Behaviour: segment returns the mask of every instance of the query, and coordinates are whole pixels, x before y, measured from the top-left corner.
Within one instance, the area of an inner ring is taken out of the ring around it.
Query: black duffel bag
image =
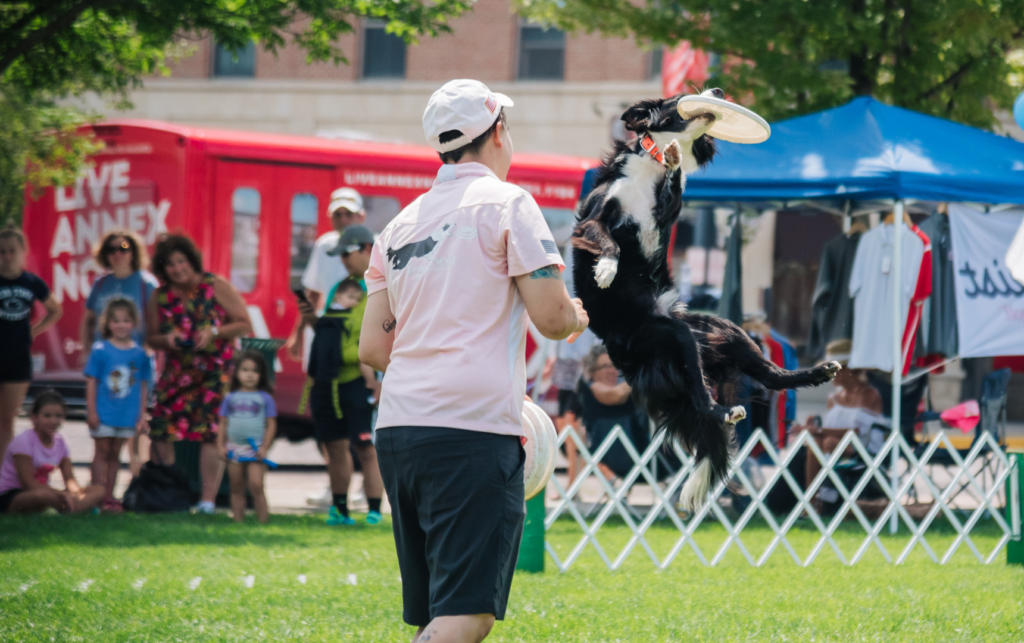
[[[132,480],[124,494],[122,501],[123,507],[129,511],[139,513],[153,513],[188,512],[191,505],[191,490],[186,473],[180,468],[174,465],[163,465],[150,461],[143,464],[138,476]]]

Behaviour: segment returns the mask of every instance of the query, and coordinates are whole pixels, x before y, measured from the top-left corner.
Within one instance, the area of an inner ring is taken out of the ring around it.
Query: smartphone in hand
[[[298,301],[311,305],[311,303],[307,297],[304,289],[299,288],[295,289],[292,289],[292,291]]]

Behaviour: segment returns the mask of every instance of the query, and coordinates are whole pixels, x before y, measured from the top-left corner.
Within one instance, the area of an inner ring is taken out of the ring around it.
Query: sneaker
[[[375,525],[380,523],[383,519],[381,513],[376,511],[369,511],[366,517],[366,522],[371,525]]]
[[[338,511],[337,507],[332,506],[325,524],[331,526],[355,525],[355,520],[349,516],[345,516]]]
[[[333,503],[333,493],[329,485],[323,492],[317,492],[309,495],[306,500],[307,505],[317,507],[330,507]]]
[[[109,498],[103,502],[101,508],[104,513],[123,513],[124,511],[123,507],[121,503],[115,499]]]
[[[215,506],[213,502],[207,501],[200,501],[194,508],[194,513],[201,514],[215,514]]]

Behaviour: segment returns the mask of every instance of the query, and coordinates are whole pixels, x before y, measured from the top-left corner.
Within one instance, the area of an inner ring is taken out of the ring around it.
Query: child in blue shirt
[[[121,504],[112,496],[117,474],[120,467],[120,452],[125,442],[135,434],[146,430],[146,401],[148,385],[152,378],[150,358],[131,336],[138,323],[138,312],[133,302],[123,298],[116,298],[109,301],[101,318],[101,333],[104,339],[94,344],[84,371],[86,378],[87,421],[95,446],[92,468],[92,484],[104,486],[106,493],[102,506],[105,512],[122,512]]]
[[[269,510],[264,491],[265,458],[276,433],[276,405],[271,395],[273,389],[269,379],[269,367],[262,354],[257,351],[246,351],[237,357],[229,394],[224,398],[220,410],[220,429],[217,436],[219,452],[228,462],[232,512],[235,522],[241,522],[244,518],[246,503],[245,492],[247,480],[259,521],[265,524],[269,519]],[[258,461],[239,462],[240,458],[254,458]]]

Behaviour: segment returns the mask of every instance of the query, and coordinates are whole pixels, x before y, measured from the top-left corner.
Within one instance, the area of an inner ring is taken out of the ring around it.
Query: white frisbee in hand
[[[736,143],[751,144],[764,142],[770,137],[771,131],[769,124],[761,117],[749,109],[726,100],[704,95],[691,95],[681,97],[678,102],[677,109],[684,118],[690,118],[701,113],[712,113],[717,119],[707,133],[710,137]]]
[[[522,423],[524,434],[523,448],[526,456],[524,466],[524,492],[527,500],[539,494],[546,486],[555,469],[557,436],[553,423],[545,411],[532,402],[524,401],[522,413]]]

